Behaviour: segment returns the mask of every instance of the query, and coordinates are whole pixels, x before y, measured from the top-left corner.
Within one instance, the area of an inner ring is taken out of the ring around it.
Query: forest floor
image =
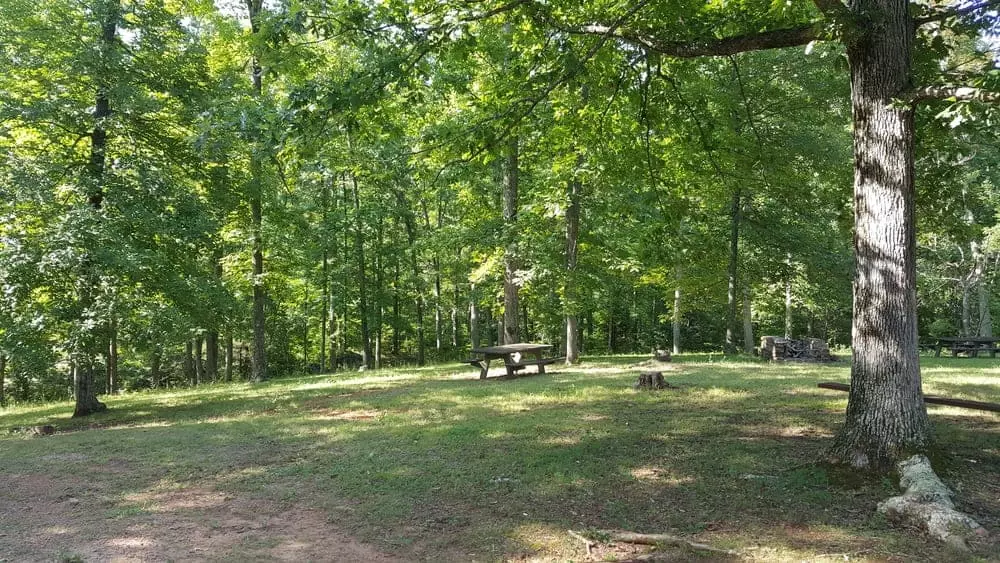
[[[0,561],[276,560],[409,561],[577,560],[626,558],[648,548],[600,546],[590,555],[566,530],[618,529],[676,535],[741,553],[734,560],[1000,561],[1000,415],[948,407],[929,407],[940,447],[932,459],[939,474],[957,493],[958,508],[974,516],[991,532],[967,554],[955,553],[909,530],[896,529],[875,513],[875,504],[897,492],[891,480],[853,481],[816,465],[842,420],[847,394],[815,388],[818,381],[849,381],[848,365],[764,364],[685,355],[664,375],[679,389],[634,392],[640,357],[587,358],[582,368],[553,367],[550,374],[507,380],[477,380],[477,370],[456,365],[282,379],[259,385],[233,384],[106,397],[110,411],[82,420],[71,420],[68,402],[0,410]],[[1000,360],[925,358],[923,371],[927,393],[1000,403]],[[55,425],[52,437],[7,432],[11,427]],[[687,561],[699,555],[677,548],[661,552],[668,560]]]

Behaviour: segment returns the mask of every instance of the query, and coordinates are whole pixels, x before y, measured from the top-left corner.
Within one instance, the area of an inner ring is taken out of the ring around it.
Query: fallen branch
[[[569,535],[583,542],[584,542],[588,556],[592,554],[592,550],[595,543],[587,538],[576,532],[572,530],[568,530]]]
[[[737,551],[717,548],[709,545],[692,541],[676,536],[665,534],[646,534],[623,531],[605,530],[595,530],[591,534],[613,542],[629,543],[643,545],[665,545],[688,548],[693,550],[735,556],[739,555]],[[581,532],[575,532],[571,530],[570,534],[578,538],[585,538]]]
[[[955,510],[951,498],[953,493],[935,474],[928,459],[922,455],[916,455],[899,463],[897,467],[900,477],[900,485],[905,494],[888,499],[878,505],[878,511],[891,520],[907,525],[915,526],[925,531],[932,537],[960,549],[967,550],[966,540],[970,537],[987,535],[987,531],[971,517]]]
[[[979,410],[994,412],[1000,412],[1000,404],[969,400],[949,398],[932,395],[924,395],[924,402],[930,404],[937,404]],[[817,385],[820,388],[850,392],[850,386],[846,384],[831,382],[822,382]]]

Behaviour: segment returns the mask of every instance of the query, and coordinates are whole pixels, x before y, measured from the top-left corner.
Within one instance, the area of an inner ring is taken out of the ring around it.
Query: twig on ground
[[[618,542],[645,545],[668,545],[678,547],[684,547],[694,550],[735,556],[740,554],[733,550],[722,549],[685,539],[680,537],[667,534],[646,534],[622,531],[606,530],[597,530],[593,533],[614,542]],[[569,531],[575,537],[580,537],[581,533]]]
[[[592,555],[592,550],[595,543],[587,538],[572,530],[568,530],[569,535],[581,541],[585,544],[588,556]]]

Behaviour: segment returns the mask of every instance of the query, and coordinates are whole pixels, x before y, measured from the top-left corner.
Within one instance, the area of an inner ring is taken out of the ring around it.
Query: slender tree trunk
[[[972,252],[976,265],[975,275],[977,291],[979,319],[978,320],[978,335],[984,337],[992,337],[993,333],[989,285],[989,280],[987,275],[988,257],[982,250],[981,246],[976,242],[972,242]]]
[[[681,289],[680,284],[682,276],[682,269],[678,266],[675,273],[676,282],[677,284],[674,293],[674,302],[672,314],[672,348],[673,354],[679,354],[681,351],[681,323],[682,319],[681,312]]]
[[[414,280],[416,295],[415,301],[417,322],[417,366],[423,366],[425,362],[424,315],[424,293],[416,245],[416,229],[414,215],[406,200],[405,195],[401,190],[397,189],[395,193],[399,210],[403,217],[408,241],[411,264]]]
[[[961,284],[961,336],[966,337],[972,335],[972,331],[970,291],[970,282],[968,277],[962,279]]]
[[[459,285],[457,279],[453,284],[453,298],[451,310],[451,324],[452,332],[451,345],[454,350],[459,349],[460,339],[460,324],[458,312],[458,308],[461,296],[460,295]]]
[[[309,295],[308,286],[306,286],[304,290],[304,297],[302,305],[302,316],[303,320],[302,337],[302,370],[307,373],[309,370],[309,358],[308,360],[310,346],[309,323]]]
[[[745,285],[743,289],[743,335],[744,353],[748,355],[752,355],[755,349],[753,332],[752,315],[751,292],[749,286]]]
[[[859,0],[849,5],[859,20],[876,19],[860,29],[867,31],[847,48],[851,74],[855,151],[855,261],[852,376],[846,420],[835,441],[830,457],[858,468],[890,470],[899,458],[925,449],[930,441],[930,427],[922,394],[917,348],[913,109],[895,103],[910,86],[910,64],[915,30],[905,0]]]
[[[190,384],[196,384],[196,375],[192,340],[188,339],[185,343],[185,350],[183,362],[183,370],[185,378]]]
[[[741,218],[741,200],[742,194],[740,189],[736,189],[733,193],[731,208],[731,219],[730,248],[727,275],[728,283],[725,349],[726,353],[732,353],[736,351],[735,337],[737,321],[737,285],[739,233]]]
[[[232,382],[234,367],[234,348],[233,337],[231,334],[227,334],[225,341],[225,382]]]
[[[6,407],[5,379],[6,373],[7,358],[5,353],[0,352],[0,407]]]
[[[158,344],[154,344],[150,354],[150,376],[152,388],[157,389],[161,386],[162,372],[161,374],[162,354],[162,347]]]
[[[266,333],[264,269],[264,246],[262,225],[263,217],[263,176],[261,156],[258,152],[262,147],[251,147],[250,164],[251,186],[250,202],[251,216],[253,277],[252,302],[252,320],[253,348],[251,381],[261,382],[267,379]],[[259,100],[262,98],[262,79],[263,73],[258,54],[255,52],[251,59],[251,83],[254,97]],[[245,0],[251,25],[251,33],[256,36],[260,31],[259,15],[262,9],[263,0]]]
[[[577,177],[568,182],[567,190],[566,229],[566,242],[565,249],[566,271],[564,294],[566,354],[566,364],[574,364],[579,362],[580,350],[578,338],[578,329],[579,299],[576,280],[577,270],[582,191],[582,183]],[[583,168],[583,155],[577,155],[577,169]]]
[[[394,258],[393,265],[393,302],[392,309],[393,321],[392,356],[398,358],[400,352],[401,338],[400,295],[400,280],[399,263],[398,258]]]
[[[504,210],[503,215],[507,236],[506,247],[504,255],[504,321],[503,343],[508,344],[520,342],[519,325],[519,289],[517,275],[519,267],[516,226],[518,211],[518,196],[519,156],[518,137],[512,134],[506,145],[505,164],[503,175],[503,196]]]
[[[469,298],[469,331],[471,346],[473,348],[479,348],[481,343],[478,303],[475,286],[474,284],[470,287]]]
[[[383,287],[384,281],[383,263],[384,247],[384,220],[381,212],[378,217],[377,230],[377,247],[375,257],[375,270],[376,280],[374,301],[375,299],[375,312],[374,367],[379,370],[382,366],[383,342],[384,309],[383,305],[384,299],[384,291]]]
[[[105,195],[104,188],[107,144],[108,136],[105,121],[113,114],[108,93],[112,86],[109,76],[95,76],[93,81],[98,84],[95,96],[95,105],[93,113],[93,128],[90,135],[91,147],[87,171],[89,181],[88,192],[88,201],[94,222],[99,222]],[[74,351],[73,374],[73,385],[75,402],[74,417],[85,416],[108,409],[97,399],[94,368],[99,338],[96,329],[84,328],[83,344]],[[116,46],[117,25],[121,16],[121,7],[118,0],[108,0],[95,4],[94,15],[100,19],[101,34],[97,49],[102,60],[109,61]],[[80,300],[83,311],[87,313],[95,305],[99,274],[91,251],[83,259],[84,271],[81,277]]]
[[[793,335],[792,295],[792,286],[791,281],[789,278],[785,283],[785,338],[791,339]]]
[[[205,362],[204,373],[206,381],[210,382],[214,382],[218,381],[218,373],[219,361],[218,357],[219,347],[219,333],[213,330],[206,333],[205,340]]]
[[[113,317],[109,323],[109,332],[107,362],[107,374],[108,386],[107,384],[108,394],[115,394],[120,384],[119,379],[119,371],[118,367],[119,361],[118,338],[118,323],[117,319]]]
[[[204,380],[203,348],[203,337],[199,335],[194,338],[194,365],[195,377],[194,384],[197,385],[201,384]]]
[[[351,182],[353,190],[353,194],[355,215],[354,219],[355,249],[358,267],[359,297],[359,312],[361,327],[362,348],[364,366],[369,369],[373,367],[372,346],[369,323],[368,293],[364,247],[363,228],[361,217],[359,191],[356,177],[351,173]]]

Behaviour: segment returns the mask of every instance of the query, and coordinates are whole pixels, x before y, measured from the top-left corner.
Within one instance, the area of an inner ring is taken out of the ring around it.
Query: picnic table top
[[[512,344],[477,348],[473,348],[470,352],[480,354],[499,355],[510,354],[520,352],[530,352],[543,350],[553,348],[551,344],[528,343],[516,343]]]

